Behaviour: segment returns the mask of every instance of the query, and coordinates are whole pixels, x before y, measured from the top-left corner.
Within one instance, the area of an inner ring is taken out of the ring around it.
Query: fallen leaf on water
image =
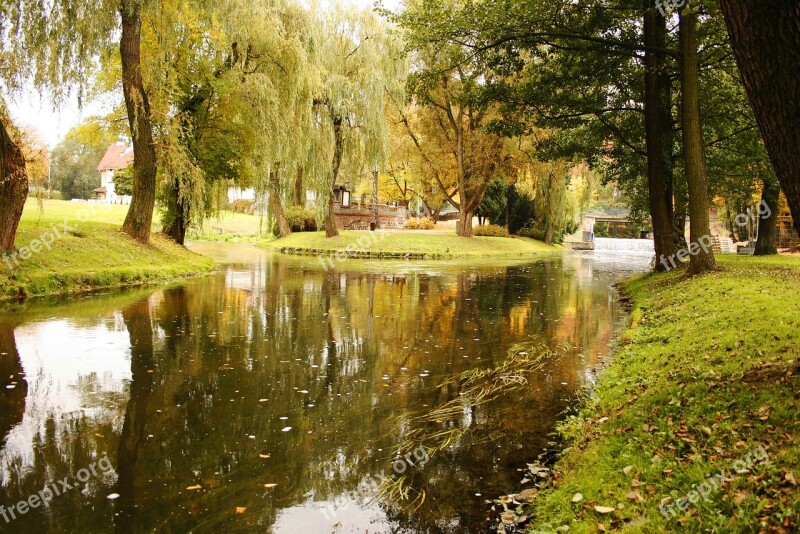
[[[262,459],[267,459],[271,457],[271,455],[269,454],[259,454],[259,457]]]
[[[246,509],[246,507],[236,507],[236,514],[241,514],[245,513]]]
[[[571,498],[572,503],[577,503],[583,500],[583,496],[581,493],[577,493]]]
[[[112,500],[114,500],[120,497],[120,495],[116,493],[112,493],[107,496],[107,499]]]
[[[270,483],[268,484],[264,484],[264,487],[268,489],[274,488],[278,485],[274,483]]]
[[[281,430],[283,432],[287,432],[293,429],[291,428],[293,427],[286,427]]]
[[[602,514],[607,514],[611,513],[615,511],[615,507],[608,507],[602,506],[596,505],[598,506],[594,506],[594,510],[599,513]]]
[[[202,486],[198,485],[193,485],[195,486],[190,486],[185,489],[188,491],[193,491],[202,489]]]

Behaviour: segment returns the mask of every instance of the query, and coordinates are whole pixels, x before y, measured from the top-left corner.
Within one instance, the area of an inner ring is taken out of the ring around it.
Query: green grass
[[[328,239],[323,232],[309,233],[296,233],[286,238],[276,240],[262,245],[285,253],[317,255],[348,251],[348,247],[361,257],[397,258],[407,255],[413,258],[435,259],[458,258],[511,258],[555,252],[560,248],[549,246],[541,242],[525,238],[507,238],[481,237],[465,238],[452,234],[403,231],[388,231],[383,234],[364,231],[344,231],[337,237]],[[360,239],[363,246],[358,245]]]
[[[215,217],[204,221],[201,228],[193,228],[189,233],[190,240],[229,242],[263,242],[266,236],[272,237],[267,227],[267,220],[257,215],[242,214],[229,211],[222,211]]]
[[[590,400],[579,415],[569,418],[560,429],[569,446],[556,466],[555,482],[532,498],[532,504],[524,507],[533,531],[597,532],[601,523],[607,531],[644,532],[797,532],[800,493],[793,481],[800,476],[800,368],[798,364],[798,340],[800,336],[800,259],[788,257],[758,258],[720,257],[721,272],[688,279],[680,272],[640,277],[625,284],[635,306],[633,326],[623,337],[627,342],[602,373]],[[714,474],[753,453],[762,446],[770,461],[737,475],[726,487],[712,494],[667,521],[659,507],[673,503]],[[595,506],[615,508],[610,514],[597,513]],[[571,502],[577,492],[583,495],[581,502]]]
[[[214,266],[211,260],[195,254],[159,235],[154,235],[149,245],[143,245],[119,231],[128,206],[93,205],[95,212],[89,212],[85,222],[79,222],[80,211],[92,209],[92,205],[49,200],[40,205],[35,201],[28,201],[17,233],[16,246],[20,251],[48,232],[55,236],[54,225],[61,236],[53,240],[50,250],[43,246],[38,253],[32,253],[28,260],[17,257],[18,265],[10,255],[0,259],[0,299],[6,299],[77,292],[96,289],[132,286],[164,282],[211,271]],[[70,230],[66,231],[59,225],[69,221]]]

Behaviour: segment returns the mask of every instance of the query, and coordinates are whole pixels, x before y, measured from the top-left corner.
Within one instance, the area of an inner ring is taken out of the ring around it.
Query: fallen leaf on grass
[[[787,471],[784,476],[785,480],[791,484],[792,486],[796,486],[797,484],[794,476],[792,471]]]
[[[601,532],[606,532],[606,529],[604,524],[600,523],[598,523],[597,526],[598,531]]]
[[[572,497],[571,502],[573,503],[577,503],[583,500],[583,496],[581,493],[577,493]]]
[[[634,466],[630,465],[623,468],[623,472],[626,476],[630,476],[634,469]]]
[[[644,499],[638,491],[632,491],[627,494],[627,498],[632,501],[634,502],[638,502],[639,503],[644,502]]]
[[[599,513],[602,514],[607,514],[611,513],[615,511],[615,507],[608,507],[602,506],[596,505],[598,506],[594,506],[594,510]]]

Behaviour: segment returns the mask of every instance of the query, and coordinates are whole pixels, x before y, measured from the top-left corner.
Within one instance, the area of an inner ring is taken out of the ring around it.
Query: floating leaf
[[[275,487],[278,485],[274,483],[267,483],[269,484],[264,484],[264,486],[266,489],[270,489]]]
[[[112,500],[114,500],[120,497],[120,495],[116,493],[112,493],[107,496],[107,499]]]
[[[288,432],[293,429],[292,428],[292,427],[286,427],[281,430],[283,432]]]
[[[190,486],[185,489],[188,491],[194,491],[202,489],[202,486],[200,485],[193,485],[195,486]]]
[[[246,509],[246,507],[236,507],[236,514],[241,514],[245,513]]]

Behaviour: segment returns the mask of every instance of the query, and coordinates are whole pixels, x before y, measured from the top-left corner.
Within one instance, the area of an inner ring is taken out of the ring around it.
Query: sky
[[[13,120],[20,126],[33,128],[50,149],[54,148],[70,129],[78,124],[87,117],[109,113],[113,107],[113,102],[100,102],[96,101],[87,103],[81,109],[76,98],[71,99],[68,103],[58,109],[54,109],[53,101],[46,95],[40,96],[34,92],[30,92],[19,95],[8,97],[7,102]],[[341,0],[344,2],[366,8],[374,5],[374,0]],[[402,0],[382,0],[382,4],[389,9],[395,9],[402,4]],[[322,0],[321,5],[332,5],[332,2]]]

